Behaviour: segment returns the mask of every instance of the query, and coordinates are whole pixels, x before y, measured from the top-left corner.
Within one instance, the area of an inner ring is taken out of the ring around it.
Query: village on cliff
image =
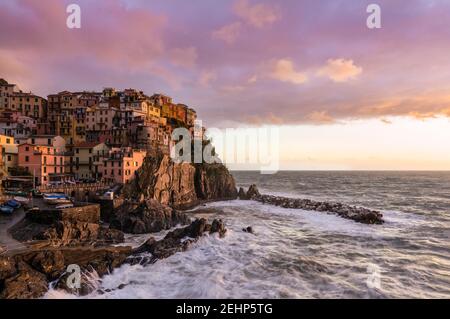
[[[133,89],[117,90],[113,88],[104,88],[102,92],[73,92],[65,91],[49,95],[46,99],[31,93],[22,92],[17,85],[0,78],[0,170],[3,181],[3,188],[41,187],[68,184],[101,182],[111,184],[127,184],[141,166],[145,157],[156,153],[169,154],[174,143],[171,139],[172,130],[179,127],[186,127],[194,136],[199,134],[194,128],[194,123],[197,117],[195,110],[183,104],[174,104],[171,97],[160,94],[149,96],[143,92]]]

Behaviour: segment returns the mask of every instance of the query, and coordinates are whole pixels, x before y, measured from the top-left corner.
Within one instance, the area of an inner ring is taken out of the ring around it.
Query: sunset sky
[[[196,109],[199,116],[207,126],[230,127],[271,125],[280,128],[280,160],[282,169],[450,169],[450,0],[373,0],[369,1],[327,0],[221,0],[150,0],[65,1],[53,0],[9,0],[0,2],[0,77],[42,96],[64,90],[99,90],[108,86],[119,88],[133,87],[149,93],[162,92]],[[371,30],[366,27],[366,6],[375,2],[382,7],[382,29]],[[66,5],[76,3],[81,6],[82,29],[67,29],[66,24]]]

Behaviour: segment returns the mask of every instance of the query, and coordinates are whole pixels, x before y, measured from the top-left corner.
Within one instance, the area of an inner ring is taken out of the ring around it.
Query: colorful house
[[[146,151],[137,150],[133,150],[132,148],[127,147],[125,148],[115,148],[110,151],[108,157],[104,161],[103,172],[102,176],[104,181],[108,182],[125,184],[134,178],[136,172],[142,165],[146,155]]]
[[[65,177],[64,160],[64,153],[54,146],[49,145],[45,146],[28,143],[18,145],[18,166],[23,168],[34,177],[34,180],[37,185],[45,185],[53,181],[61,181]]]

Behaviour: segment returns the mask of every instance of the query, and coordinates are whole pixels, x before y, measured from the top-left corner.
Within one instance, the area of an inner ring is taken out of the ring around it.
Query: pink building
[[[61,176],[64,176],[64,154],[55,147],[51,146],[39,146],[29,143],[25,143],[18,146],[18,166],[23,168],[32,175],[34,176],[35,183],[38,185],[45,185],[52,181],[57,181],[61,180]]]
[[[122,184],[128,183],[132,179],[134,178],[135,173],[142,165],[146,155],[145,151],[138,150],[134,150],[128,147],[124,148],[113,148],[110,152],[108,157],[104,159],[103,172],[103,179],[108,182],[112,182]]]

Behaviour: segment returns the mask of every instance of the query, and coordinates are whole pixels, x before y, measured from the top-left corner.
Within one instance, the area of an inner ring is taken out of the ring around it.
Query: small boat
[[[35,189],[32,189],[31,192],[33,197],[40,198],[44,197],[43,196],[43,192],[42,194],[39,190]]]
[[[8,200],[5,204],[5,205],[10,207],[14,209],[17,209],[21,207],[21,203],[15,200]]]
[[[21,204],[27,204],[29,201],[29,199],[25,197],[21,197],[18,196],[14,197],[14,200],[20,203]]]
[[[9,206],[3,205],[1,206],[0,207],[0,212],[4,214],[9,215],[13,214],[14,210],[15,209]]]
[[[71,202],[68,197],[64,194],[56,193],[51,193],[49,194],[44,194],[43,196],[44,202],[45,202],[52,205],[61,204],[66,204],[71,203]]]
[[[72,208],[75,206],[71,203],[69,204],[64,204],[56,206],[55,209],[65,209]]]
[[[20,191],[5,191],[5,195],[14,196],[27,197],[28,194],[26,192]]]

